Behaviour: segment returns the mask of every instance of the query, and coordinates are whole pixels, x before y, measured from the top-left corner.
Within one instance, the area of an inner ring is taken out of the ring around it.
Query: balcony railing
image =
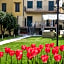
[[[35,24],[35,28],[56,28],[54,23],[54,25],[49,24],[51,25],[48,26],[44,23],[39,21],[38,22],[32,23],[31,29],[32,27],[33,29]],[[26,26],[21,27],[23,28],[28,28],[27,24]]]
[[[55,7],[53,11],[46,10],[48,9],[38,8],[25,8],[27,7],[24,8],[26,12],[45,12],[43,13],[47,12],[51,12],[56,13],[56,11]]]

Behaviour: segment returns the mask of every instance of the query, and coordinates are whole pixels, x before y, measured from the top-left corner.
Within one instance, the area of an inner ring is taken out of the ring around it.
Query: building
[[[2,11],[11,13],[15,16],[17,17],[18,16],[23,16],[23,0],[0,0],[0,10],[2,10]]]
[[[34,31],[35,28],[35,33],[38,34],[40,34],[42,29],[43,28],[47,30],[47,29],[50,30],[51,28],[55,30],[56,30],[56,20],[49,20],[51,19],[45,20],[43,19],[43,15],[50,14],[50,15],[53,14],[51,15],[56,14],[57,10],[56,6],[55,8],[56,2],[56,0],[1,0],[0,3],[0,10],[2,10],[2,11],[11,13],[18,18],[19,30],[19,32],[20,34],[24,33],[24,34],[29,32],[30,30],[30,32]],[[59,24],[60,29],[63,29],[63,22],[60,21]],[[62,11],[63,12],[62,8],[60,6],[60,13]]]
[[[59,2],[60,4],[59,5],[60,9],[59,10],[60,14],[63,14],[64,15],[64,8],[63,10],[62,6],[64,2],[64,0],[60,0]],[[64,20],[60,20],[62,21],[59,21],[59,28],[60,30],[64,30]],[[62,17],[64,18],[64,16]]]
[[[13,14],[15,17],[20,18],[17,20],[22,20],[17,23],[20,25],[22,25],[23,17],[23,0],[0,0],[0,10],[6,12]]]
[[[38,30],[39,33],[43,25],[45,28],[45,29],[50,28],[51,28],[52,25],[52,28],[56,29],[55,28],[55,22],[57,21],[53,20],[48,20],[44,21],[42,16],[45,14],[55,14],[56,12],[56,8],[54,8],[55,3],[56,5],[56,0],[24,0],[24,9],[25,9],[24,13],[25,23],[25,27],[33,27],[34,24],[36,24],[36,30],[37,28],[36,32]]]

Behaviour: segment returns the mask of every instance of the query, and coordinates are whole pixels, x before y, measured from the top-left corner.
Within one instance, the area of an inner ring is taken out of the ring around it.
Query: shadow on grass
[[[61,37],[60,39],[59,37],[58,40],[64,40],[64,38]],[[58,38],[55,37],[56,38],[51,38],[52,40],[56,40]]]

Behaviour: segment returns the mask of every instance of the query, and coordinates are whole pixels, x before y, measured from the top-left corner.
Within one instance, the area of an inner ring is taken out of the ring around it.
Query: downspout
[[[23,17],[24,15],[24,0],[23,1]]]

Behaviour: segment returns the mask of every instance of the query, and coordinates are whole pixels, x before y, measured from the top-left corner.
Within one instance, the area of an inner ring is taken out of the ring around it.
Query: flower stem
[[[44,63],[42,64],[46,64],[48,63]]]
[[[27,59],[27,64],[29,64],[29,59]]]
[[[60,53],[62,53],[62,64],[64,64],[64,51]]]
[[[59,64],[59,62],[56,62],[56,64]]]
[[[64,57],[62,60],[62,64],[64,64]]]
[[[12,55],[11,57],[11,64],[12,64]]]
[[[22,58],[21,60],[21,64],[22,64]]]
[[[36,55],[35,58],[35,64],[38,64],[37,57]]]
[[[41,51],[41,56],[42,54],[42,49]]]
[[[6,62],[7,60],[7,55],[9,54],[6,54]]]
[[[18,60],[17,59],[17,64],[18,64]]]
[[[7,58],[8,54],[6,54],[6,60],[5,64],[7,64]]]
[[[34,61],[32,57],[32,64],[33,64],[33,60]]]
[[[39,64],[39,59],[37,54],[37,60]]]
[[[0,64],[1,64],[1,57],[0,59]]]

